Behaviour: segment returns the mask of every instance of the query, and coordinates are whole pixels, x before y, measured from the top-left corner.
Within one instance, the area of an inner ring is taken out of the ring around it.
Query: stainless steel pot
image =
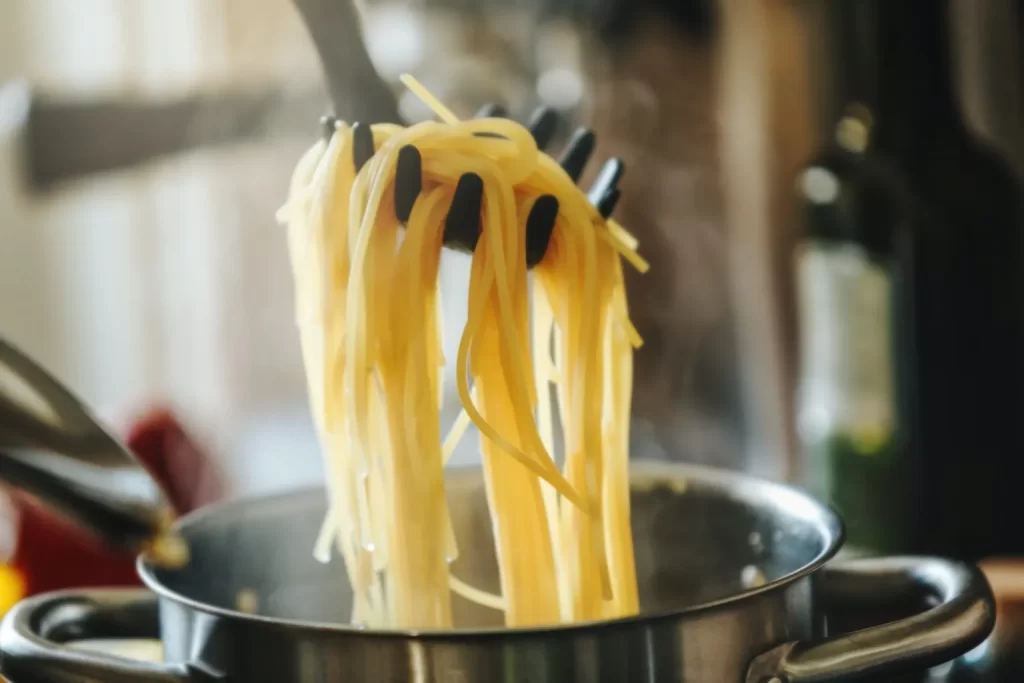
[[[886,558],[825,566],[842,544],[842,524],[830,511],[800,492],[782,486],[721,471],[662,463],[635,463],[633,470],[633,527],[644,617],[554,628],[505,630],[496,613],[455,598],[456,630],[445,632],[377,632],[335,623],[349,614],[351,598],[340,562],[320,565],[309,556],[324,508],[323,495],[309,491],[209,508],[184,519],[179,527],[192,547],[192,562],[182,570],[158,569],[140,560],[139,573],[152,590],[82,590],[38,596],[16,605],[0,627],[1,673],[15,683],[242,681],[308,681],[489,683],[493,681],[567,682],[786,683],[841,680],[920,669],[950,660],[980,643],[992,629],[994,608],[989,586],[976,568],[935,558]],[[498,583],[482,481],[476,470],[454,472],[448,487],[462,554],[452,569],[462,579],[496,592]],[[931,598],[932,606],[909,618],[846,635],[825,637],[829,607],[860,602],[882,605]],[[159,637],[170,664],[146,664],[62,646],[73,639]],[[256,613],[239,611],[241,597]]]

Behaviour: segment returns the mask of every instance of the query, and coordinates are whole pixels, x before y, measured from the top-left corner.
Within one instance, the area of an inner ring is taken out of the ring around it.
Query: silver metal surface
[[[878,672],[880,662],[928,661],[936,665],[947,661],[950,641],[965,633],[989,633],[994,626],[994,608],[978,569],[936,559],[899,557],[853,561],[825,570],[833,592],[847,591],[846,599],[859,597],[866,601],[898,600],[920,587],[928,587],[940,603],[935,608],[905,620],[833,638],[817,644],[788,643],[755,658],[747,678],[750,683],[777,679],[791,683],[807,683],[869,676]],[[919,665],[899,667],[907,671],[922,670]]]
[[[84,403],[59,381],[13,345],[0,338],[0,481],[38,497],[103,538],[107,543],[138,552],[164,532],[173,515],[163,492],[130,450],[104,428]]]
[[[946,661],[978,644],[991,628],[993,606],[987,586],[976,570],[938,559],[861,560],[855,565],[824,567],[841,543],[841,525],[832,513],[803,494],[775,484],[713,470],[662,463],[636,463],[633,470],[633,523],[643,616],[609,622],[531,629],[503,630],[499,614],[454,597],[456,630],[443,632],[375,631],[338,623],[350,613],[351,597],[341,562],[320,565],[309,556],[324,509],[322,493],[308,491],[210,508],[186,519],[180,528],[192,547],[192,563],[174,572],[140,565],[143,578],[156,595],[138,591],[81,591],[33,598],[12,610],[0,629],[1,672],[15,683],[96,681],[341,681],[474,683],[478,681],[700,683],[843,680],[853,674],[884,673]],[[452,570],[459,578],[485,589],[497,590],[498,579],[482,481],[477,471],[462,471],[450,478],[448,491],[461,553]],[[832,603],[904,600],[928,596],[943,604],[907,620],[832,639],[824,639],[826,615]],[[170,665],[144,666],[57,644],[75,638],[151,636],[160,632]],[[241,594],[254,612],[239,612]]]

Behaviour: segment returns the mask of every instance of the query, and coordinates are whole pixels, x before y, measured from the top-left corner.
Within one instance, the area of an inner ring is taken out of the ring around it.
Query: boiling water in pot
[[[740,500],[727,496],[712,482],[693,483],[685,479],[669,480],[642,477],[634,484],[632,520],[642,613],[669,612],[729,597],[795,572],[825,553],[834,531],[799,494],[783,493],[773,500]],[[240,503],[225,514],[195,520],[187,533],[194,552],[190,565],[179,572],[156,570],[156,578],[170,590],[196,601],[228,610],[239,610],[276,618],[334,624],[346,620],[352,609],[348,579],[341,561],[320,564],[310,556],[325,508],[321,494],[286,496],[257,505]],[[461,581],[498,594],[500,590],[490,519],[480,478],[457,472],[449,482],[449,499],[461,553],[451,570]],[[454,596],[455,628],[488,628],[503,626],[502,614]]]

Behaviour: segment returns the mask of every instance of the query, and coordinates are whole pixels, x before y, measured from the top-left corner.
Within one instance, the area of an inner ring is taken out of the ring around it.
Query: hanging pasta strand
[[[409,126],[325,123],[325,137],[303,154],[292,176],[288,200],[277,216],[286,226],[295,288],[296,316],[312,411],[324,460],[329,507],[313,553],[324,562],[336,551],[344,563],[353,592],[353,621],[375,627],[442,629],[452,628],[452,592],[504,613],[507,626],[518,627],[627,616],[639,611],[630,524],[628,453],[633,348],[640,344],[626,307],[621,262],[646,270],[634,238],[610,216],[622,163],[607,164],[589,197],[574,185],[594,141],[579,135],[559,164],[541,150],[550,134],[502,118],[461,121],[412,78],[402,79],[441,119]],[[462,581],[449,570],[459,551],[445,492],[444,467],[470,424],[477,428],[502,593],[494,596]],[[444,435],[440,421],[444,363],[438,271],[445,246],[473,254],[466,294],[469,312],[455,359],[456,388],[464,410]],[[555,418],[563,438],[555,441]]]

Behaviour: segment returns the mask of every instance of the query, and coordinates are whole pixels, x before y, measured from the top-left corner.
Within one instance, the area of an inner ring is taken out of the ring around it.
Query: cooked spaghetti
[[[360,167],[353,160],[359,141],[354,127],[341,123],[302,157],[293,175],[288,202],[278,216],[286,223],[296,288],[296,310],[310,398],[325,460],[329,508],[315,553],[324,562],[335,547],[345,563],[355,598],[352,621],[372,627],[444,629],[452,627],[451,592],[503,611],[509,627],[562,623],[634,615],[638,610],[627,471],[633,349],[641,343],[627,316],[621,259],[645,269],[633,239],[620,225],[603,217],[557,163],[539,149],[526,127],[509,120],[492,118],[461,121],[411,79],[405,81],[442,119],[409,126],[372,125],[372,156]],[[500,574],[501,595],[488,594],[458,580],[448,569],[458,552],[445,497],[443,467],[469,423],[477,425]],[[443,439],[440,422],[443,359],[438,272],[446,225],[459,182],[474,173],[482,188],[468,289],[468,319],[457,350],[457,391],[465,410]],[[536,203],[554,197],[557,213],[545,251],[528,279],[526,223]],[[402,210],[396,190],[401,151],[411,145],[420,152],[419,191],[410,210]],[[554,458],[553,413],[557,410],[563,432],[561,467]]]

